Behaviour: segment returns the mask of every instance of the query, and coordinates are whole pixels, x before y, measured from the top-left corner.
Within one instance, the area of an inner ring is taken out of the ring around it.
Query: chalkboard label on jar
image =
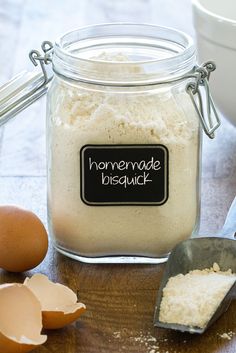
[[[140,205],[162,205],[168,200],[168,151],[166,147],[162,145],[157,144],[155,145],[86,145],[81,148],[80,155],[81,199],[86,205],[97,206]]]

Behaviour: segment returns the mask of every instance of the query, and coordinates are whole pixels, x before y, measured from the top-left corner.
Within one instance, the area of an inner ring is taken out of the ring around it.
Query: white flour
[[[187,325],[192,327],[196,326],[197,327],[204,328],[220,304],[226,294],[236,280],[236,275],[229,270],[225,272],[221,271],[218,265],[214,264],[212,269],[196,270],[190,272],[185,275],[181,274],[170,278],[166,286],[163,290],[163,296],[160,308],[160,313],[159,317],[160,321],[167,323],[171,323]]]
[[[235,332],[231,331],[227,332],[225,332],[221,334],[218,333],[217,335],[221,338],[226,340],[230,340],[235,336]]]
[[[121,255],[141,255],[157,257],[165,255],[180,241],[189,237],[194,230],[198,209],[198,194],[197,190],[198,174],[198,140],[199,128],[198,121],[189,97],[182,86],[174,89],[170,87],[134,88],[100,88],[96,86],[82,85],[76,86],[56,78],[49,93],[50,105],[49,115],[51,130],[51,143],[49,147],[49,213],[53,231],[57,244],[83,256]],[[85,144],[163,144],[169,149],[169,199],[163,206],[119,206],[105,207],[87,206],[80,199],[80,170],[79,151]],[[133,69],[129,65],[125,74],[139,71],[136,64]]]

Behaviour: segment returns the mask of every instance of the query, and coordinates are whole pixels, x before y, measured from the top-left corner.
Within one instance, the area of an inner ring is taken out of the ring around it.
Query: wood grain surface
[[[228,311],[203,336],[199,336],[177,333],[153,327],[153,314],[156,295],[164,265],[93,265],[81,264],[57,254],[51,247],[44,262],[34,270],[20,275],[10,274],[0,270],[0,283],[16,281],[21,283],[26,276],[38,272],[46,274],[53,280],[66,284],[79,293],[79,297],[87,306],[87,311],[77,323],[66,328],[49,333],[47,344],[35,350],[35,353],[53,352],[64,353],[115,353],[119,352],[142,353],[236,353],[236,302],[232,303]],[[39,48],[42,40],[53,40],[62,33],[76,27],[94,23],[121,21],[147,22],[179,28],[194,36],[191,15],[191,5],[189,0],[66,0],[37,1],[27,0],[0,0],[0,84],[22,70],[32,68],[28,58],[28,52],[33,48]],[[16,204],[33,210],[46,223],[46,211],[45,102],[44,98],[26,110],[0,130],[0,204]],[[204,138],[203,146],[201,234],[212,234],[222,226],[228,208],[236,193],[236,130],[222,116],[222,125],[214,141]],[[221,337],[224,332],[231,333],[232,339],[228,340]]]

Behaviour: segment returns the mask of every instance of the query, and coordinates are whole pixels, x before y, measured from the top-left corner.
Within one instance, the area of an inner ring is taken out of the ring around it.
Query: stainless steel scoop
[[[154,326],[170,329],[177,330],[184,332],[197,333],[201,334],[227,310],[232,300],[236,295],[236,282],[234,283],[208,323],[205,328],[193,327],[176,324],[168,324],[159,321],[160,304],[161,304],[163,289],[166,285],[170,277],[175,276],[181,273],[185,274],[192,270],[208,268],[212,267],[213,263],[216,262],[222,271],[226,271],[232,268],[232,272],[236,273],[236,243],[235,239],[236,231],[236,196],[228,212],[224,226],[214,237],[202,237],[190,239],[182,242],[177,245],[170,254],[158,293],[155,309],[154,322]]]

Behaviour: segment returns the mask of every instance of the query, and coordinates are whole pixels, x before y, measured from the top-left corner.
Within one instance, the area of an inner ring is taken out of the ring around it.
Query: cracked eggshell
[[[42,315],[40,302],[38,300],[29,288],[21,284],[11,283],[13,284],[8,284],[0,285],[0,351],[6,353],[21,353],[28,352],[34,349],[38,346],[44,343],[47,339],[47,335],[41,335],[42,325]]]
[[[26,278],[24,283],[36,296],[41,303],[43,318],[43,327],[46,329],[56,329],[61,328],[77,320],[80,316],[86,309],[86,306],[82,303],[78,303],[76,294],[72,290],[65,286],[61,284],[50,281],[47,276],[40,274],[36,274],[30,278]]]

